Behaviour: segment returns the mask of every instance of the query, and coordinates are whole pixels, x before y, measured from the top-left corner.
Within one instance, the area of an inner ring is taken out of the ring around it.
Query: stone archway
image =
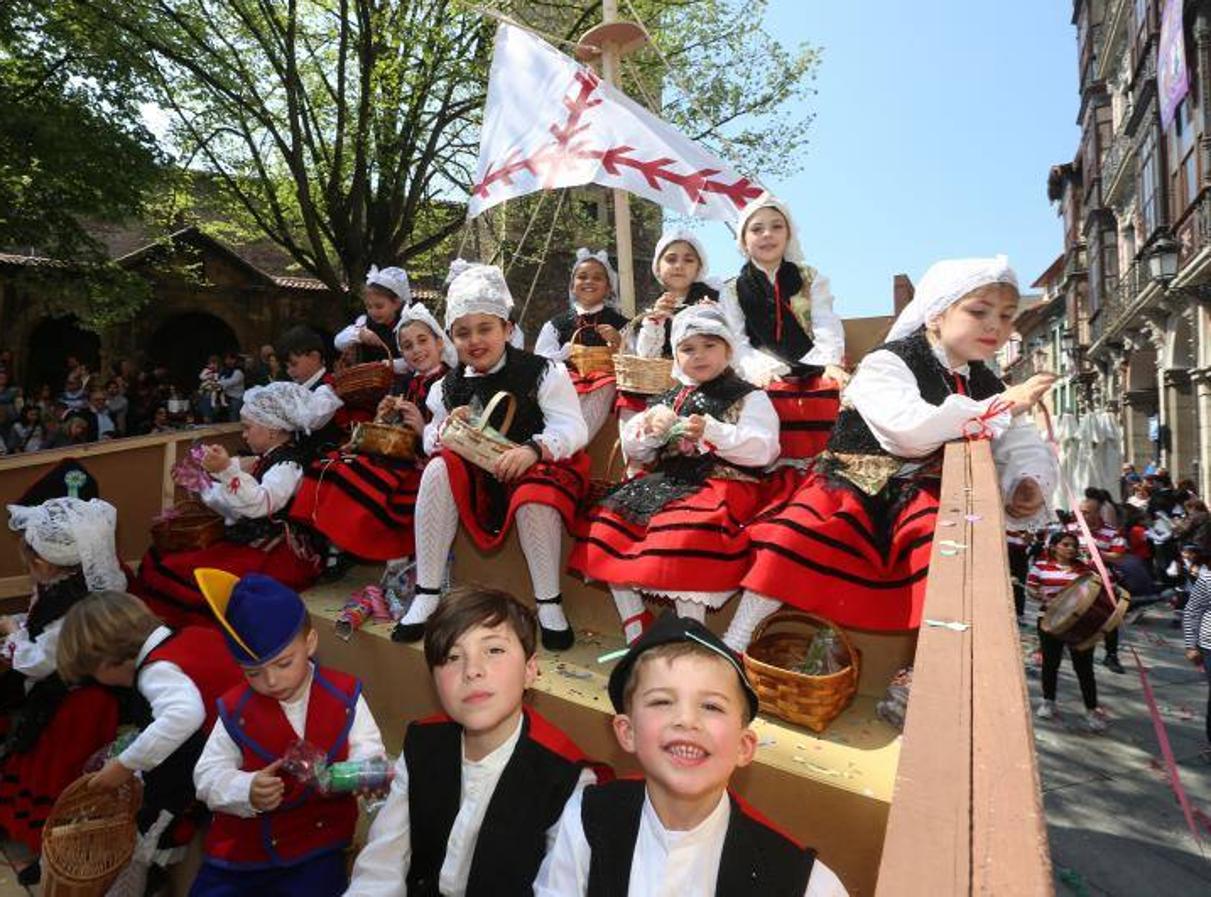
[[[1196,360],[1194,340],[1193,309],[1185,309],[1169,316],[1166,329],[1165,364],[1163,388],[1164,418],[1167,425],[1169,440],[1166,462],[1175,481],[1188,477],[1198,477],[1198,409],[1190,374]]]
[[[1157,351],[1149,340],[1142,337],[1127,350],[1125,368],[1122,375],[1123,385],[1121,417],[1124,434],[1125,459],[1141,470],[1156,457],[1156,448],[1149,435],[1149,419],[1158,413],[1160,396],[1157,379]]]
[[[240,351],[239,341],[233,328],[217,316],[204,312],[191,311],[175,315],[164,320],[153,332],[146,346],[147,357],[153,365],[163,365],[168,368],[172,382],[185,389],[192,390],[197,384],[198,375],[211,354],[221,355],[229,351]]]
[[[101,344],[99,336],[94,332],[83,329],[73,315],[43,318],[31,331],[28,343],[25,382],[26,389],[33,395],[44,384],[49,384],[56,395],[62,389],[66,375],[66,359],[74,357],[94,372],[99,369]]]

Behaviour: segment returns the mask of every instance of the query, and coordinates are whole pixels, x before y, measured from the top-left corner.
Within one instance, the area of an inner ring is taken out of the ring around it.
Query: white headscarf
[[[708,259],[704,246],[696,235],[687,230],[678,228],[664,231],[655,247],[651,268],[654,277],[659,281],[659,260],[668,247],[675,242],[684,242],[691,245],[698,257],[700,267],[695,281],[706,282],[709,271]]]
[[[1004,254],[988,258],[975,258],[944,260],[934,263],[924,274],[916,288],[913,299],[897,318],[888,334],[887,341],[894,341],[911,335],[940,315],[948,308],[976,289],[991,284],[1006,284],[1018,289],[1017,277]]]
[[[404,269],[397,267],[390,267],[382,269],[372,266],[366,278],[367,285],[373,285],[381,287],[389,291],[402,300],[405,306],[412,302],[412,296],[408,276]]]
[[[498,317],[508,322],[513,305],[513,300],[503,273],[498,266],[464,262],[459,272],[451,280],[447,294],[445,316],[445,325],[447,332],[459,318],[472,314],[486,314]]]
[[[420,323],[428,327],[437,338],[441,340],[441,359],[447,366],[453,368],[459,363],[457,353],[450,339],[445,333],[435,318],[422,302],[417,302],[402,309],[399,321],[395,328],[396,341],[398,345],[400,332],[406,326],[413,323]]]
[[[245,392],[241,416],[267,427],[290,432],[310,432],[310,425],[317,415],[313,406],[315,393],[300,385],[289,381],[276,381],[264,386],[253,387]]]
[[[741,212],[738,228],[736,232],[737,245],[742,255],[748,258],[745,242],[745,233],[750,219],[757,211],[767,208],[773,209],[780,213],[786,221],[789,233],[788,240],[783,256],[785,260],[797,264],[805,264],[806,260],[798,238],[798,231],[788,206],[771,194],[766,192],[750,202]]]
[[[109,590],[125,591],[128,582],[118,563],[115,540],[117,512],[112,505],[99,499],[54,498],[35,506],[8,505],[10,530],[22,533],[24,539],[39,557],[59,567],[72,567],[80,565],[90,591]]]
[[[699,304],[690,306],[679,312],[672,318],[671,337],[671,345],[675,348],[688,337],[702,335],[720,338],[726,342],[734,355],[736,348],[736,335],[728,324],[726,316],[722,308],[714,304]],[[680,382],[688,384],[694,383],[681,370],[674,350],[672,376]]]
[[[604,305],[616,306],[618,294],[618,275],[610,263],[608,253],[604,250],[600,250],[595,253],[584,247],[577,250],[569,281],[569,300],[574,304],[577,300],[574,292],[575,274],[580,265],[587,261],[593,261],[602,265],[606,271],[609,284],[609,293],[605,300]]]

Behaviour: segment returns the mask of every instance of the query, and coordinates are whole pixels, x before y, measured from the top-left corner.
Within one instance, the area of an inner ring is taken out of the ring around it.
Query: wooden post
[[[628,318],[635,314],[634,270],[629,195],[624,189],[613,188],[613,199],[621,310]],[[620,53],[618,43],[607,40],[602,47],[602,73],[608,84],[617,85],[620,79],[619,70]],[[603,24],[618,22],[618,9],[617,0],[603,0]]]

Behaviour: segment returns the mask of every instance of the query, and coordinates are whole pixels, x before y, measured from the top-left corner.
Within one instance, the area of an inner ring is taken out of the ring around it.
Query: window
[[[1191,99],[1188,95],[1178,106],[1169,134],[1169,157],[1172,161],[1170,173],[1171,220],[1176,221],[1191,205],[1199,192],[1200,182],[1199,161],[1196,149],[1195,121],[1191,113]]]
[[[1138,235],[1140,243],[1146,241],[1161,223],[1160,188],[1158,157],[1158,144],[1154,133],[1148,133],[1139,150],[1138,185],[1139,209],[1143,232]]]
[[[1101,237],[1101,250],[1102,262],[1101,269],[1103,285],[1103,296],[1111,298],[1118,287],[1118,250],[1115,230],[1103,230]]]

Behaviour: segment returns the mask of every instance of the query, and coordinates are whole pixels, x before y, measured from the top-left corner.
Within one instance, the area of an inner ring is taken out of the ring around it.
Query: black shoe
[[[31,887],[40,883],[41,877],[41,873],[40,860],[36,860],[17,873],[17,883],[24,887]]]
[[[1122,674],[1126,672],[1125,669],[1120,662],[1117,655],[1107,654],[1103,661],[1103,665],[1116,674]]]
[[[539,623],[540,640],[544,649],[551,651],[565,651],[572,647],[575,641],[575,634],[570,625],[564,629],[550,629]],[[536,605],[562,605],[563,601],[562,596],[561,595],[548,599],[536,599]]]
[[[318,578],[321,583],[335,582],[341,579],[356,563],[352,555],[343,552],[333,558],[329,558]]]
[[[406,624],[402,622],[398,622],[395,626],[391,634],[391,640],[400,643],[414,643],[422,640],[425,634],[426,622]]]

